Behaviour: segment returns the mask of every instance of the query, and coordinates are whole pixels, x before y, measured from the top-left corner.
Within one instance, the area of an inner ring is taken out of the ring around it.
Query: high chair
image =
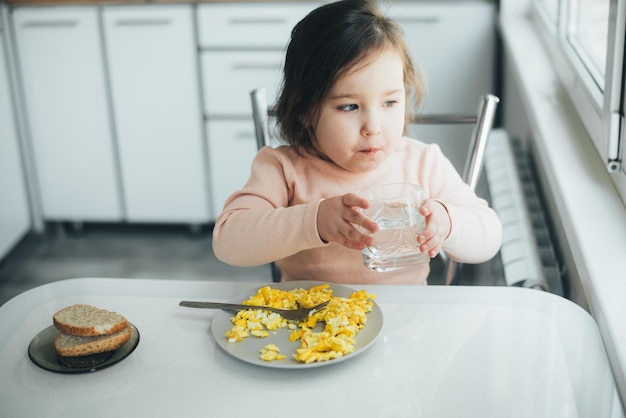
[[[410,116],[408,124],[474,124],[462,177],[472,190],[475,190],[482,171],[484,156],[489,135],[493,124],[499,99],[496,95],[488,94],[480,97],[476,115],[440,114],[419,114]],[[260,88],[252,91],[251,96],[255,135],[258,149],[267,146],[273,146],[279,143],[271,141],[273,137],[270,133],[269,118],[275,116],[274,108],[268,107],[266,89]],[[443,273],[443,283],[449,285],[458,283],[458,272],[461,264],[451,259],[442,251],[440,255],[444,264]],[[280,282],[280,272],[275,263],[271,263],[273,281]]]

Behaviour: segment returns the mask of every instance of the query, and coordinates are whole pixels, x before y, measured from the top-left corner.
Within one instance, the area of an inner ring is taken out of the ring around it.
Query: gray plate
[[[288,338],[291,330],[285,328],[270,332],[270,336],[265,338],[259,338],[251,336],[241,342],[233,343],[228,343],[225,333],[231,329],[233,325],[231,319],[233,312],[223,311],[218,311],[212,322],[212,332],[217,344],[229,354],[245,362],[269,368],[296,369],[319,367],[328,365],[347,360],[363,352],[375,342],[381,333],[383,325],[383,316],[379,305],[374,302],[372,311],[367,314],[367,324],[355,335],[355,350],[351,353],[340,358],[327,361],[317,362],[307,364],[296,361],[293,357],[301,341],[290,342]],[[276,289],[289,290],[300,288],[308,289],[324,283],[313,281],[292,281],[294,282],[273,283],[269,286]],[[260,350],[268,344],[275,344],[287,358],[269,362],[260,359]],[[348,297],[357,290],[343,285],[329,283],[333,296]],[[239,303],[257,293],[258,287],[230,300],[234,303]]]

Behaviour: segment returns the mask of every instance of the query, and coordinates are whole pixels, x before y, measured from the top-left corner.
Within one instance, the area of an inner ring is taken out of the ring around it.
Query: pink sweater
[[[216,221],[213,237],[213,249],[219,260],[236,266],[249,267],[276,261],[282,273],[282,280],[314,280],[347,284],[425,284],[430,270],[428,265],[407,271],[382,273],[370,271],[363,266],[360,251],[348,249],[336,243],[327,244],[320,239],[317,229],[317,213],[319,202],[325,198],[340,195],[378,184],[398,182],[411,182],[421,185],[424,199],[436,199],[444,204],[448,210],[452,224],[451,233],[442,247],[449,257],[464,263],[479,263],[488,260],[496,254],[501,244],[501,224],[495,212],[464,183],[452,165],[436,145],[430,145],[405,137],[397,149],[377,170],[368,173],[354,174],[341,169],[331,163],[312,156],[300,156],[287,146],[274,149],[265,146],[253,160],[251,176],[246,186],[229,197],[223,212]]]

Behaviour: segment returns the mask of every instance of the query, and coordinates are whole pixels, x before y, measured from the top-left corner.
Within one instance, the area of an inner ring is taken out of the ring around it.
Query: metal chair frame
[[[475,190],[482,171],[485,152],[488,139],[494,121],[499,99],[496,95],[488,94],[480,97],[479,103],[476,115],[444,114],[424,114],[412,115],[409,119],[409,124],[474,124],[473,130],[462,177],[472,190]],[[269,118],[275,116],[274,110],[268,106],[267,100],[266,89],[258,88],[251,92],[252,109],[255,128],[255,135],[258,149],[267,146],[271,146],[271,138],[269,132]],[[441,256],[444,263],[443,282],[447,285],[458,284],[458,272],[461,264],[449,258],[443,251]],[[280,281],[280,272],[275,263],[271,263],[273,281]]]

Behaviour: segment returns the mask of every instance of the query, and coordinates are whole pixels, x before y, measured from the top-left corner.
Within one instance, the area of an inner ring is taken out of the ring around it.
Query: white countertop
[[[52,417],[237,416],[254,411],[256,418],[287,414],[302,417],[336,416],[521,417],[624,417],[596,323],[586,311],[566,299],[540,291],[507,287],[362,286],[376,296],[385,320],[381,336],[368,350],[342,362],[305,370],[274,369],[251,365],[231,356],[218,346],[210,331],[214,311],[179,308],[180,299],[228,300],[249,290],[254,293],[259,283],[210,282],[96,278],[60,281],[27,291],[0,307],[0,417]],[[94,373],[70,375],[49,372],[34,365],[27,355],[28,344],[37,333],[50,325],[53,312],[73,303],[87,303],[123,313],[139,329],[141,337],[137,349],[124,361]]]

